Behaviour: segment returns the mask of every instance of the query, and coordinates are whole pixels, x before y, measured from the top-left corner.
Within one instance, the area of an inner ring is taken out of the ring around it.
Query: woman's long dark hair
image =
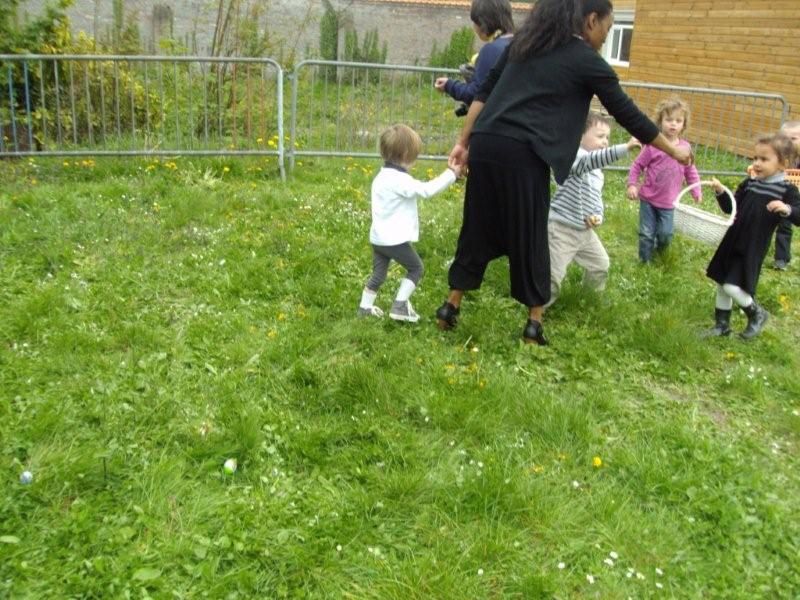
[[[519,61],[548,52],[569,42],[575,34],[581,34],[585,17],[594,12],[602,18],[613,12],[613,4],[608,0],[538,0],[511,42],[510,60]]]

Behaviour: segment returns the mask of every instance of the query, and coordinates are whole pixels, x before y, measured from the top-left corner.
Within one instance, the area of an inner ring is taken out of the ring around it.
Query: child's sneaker
[[[384,312],[380,308],[376,306],[365,308],[360,306],[357,311],[357,316],[360,318],[370,317],[381,318],[384,316]]]
[[[420,317],[414,310],[410,302],[411,301],[394,301],[391,309],[389,315],[391,319],[399,321],[413,322],[417,322]]]

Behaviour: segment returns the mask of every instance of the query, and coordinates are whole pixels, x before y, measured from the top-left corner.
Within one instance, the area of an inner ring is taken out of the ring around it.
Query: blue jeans
[[[671,242],[673,234],[674,209],[667,209],[657,208],[645,201],[641,200],[639,214],[640,218],[639,229],[639,257],[642,262],[650,262],[654,252],[660,252],[667,248]]]

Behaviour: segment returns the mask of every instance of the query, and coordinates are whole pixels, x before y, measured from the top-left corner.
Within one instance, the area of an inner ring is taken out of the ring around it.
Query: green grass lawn
[[[527,312],[508,297],[507,262],[495,261],[480,292],[467,296],[457,331],[439,333],[431,315],[447,293],[446,269],[458,234],[464,183],[421,205],[422,239],[417,246],[428,270],[413,301],[423,318],[418,325],[356,320],[355,310],[369,269],[369,184],[378,161],[302,159],[285,185],[277,177],[274,159],[75,161],[0,162],[0,581],[0,597],[17,598],[796,598],[800,593],[800,458],[799,267],[782,274],[765,268],[758,296],[773,316],[760,339],[700,341],[698,333],[712,324],[715,290],[703,272],[713,249],[677,237],[670,255],[651,267],[637,265],[637,213],[618,174],[607,174],[607,223],[599,230],[613,261],[608,288],[602,297],[582,290],[578,271],[570,272],[562,298],[546,315],[549,348],[524,346],[519,339]],[[377,303],[387,309],[402,273],[394,269]],[[421,179],[443,167],[439,162],[415,167]],[[226,458],[237,458],[240,470],[229,476],[221,469]],[[34,473],[31,485],[18,482],[24,469]]]

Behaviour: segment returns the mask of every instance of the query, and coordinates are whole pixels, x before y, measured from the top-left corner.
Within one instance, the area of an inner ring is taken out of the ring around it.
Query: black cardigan
[[[596,95],[612,116],[626,129],[643,143],[649,143],[659,134],[659,128],[641,112],[621,88],[616,74],[606,61],[582,39],[574,38],[568,43],[545,54],[519,62],[509,60],[509,47],[505,50],[474,98],[485,103],[471,132],[502,135],[525,143],[552,168],[558,183],[563,183],[576,156],[592,97]]]

